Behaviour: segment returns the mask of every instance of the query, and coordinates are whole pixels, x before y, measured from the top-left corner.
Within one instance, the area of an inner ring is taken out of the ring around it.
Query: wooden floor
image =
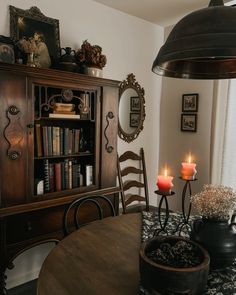
[[[36,295],[37,283],[37,279],[34,280],[21,285],[8,290],[7,293],[7,295]]]

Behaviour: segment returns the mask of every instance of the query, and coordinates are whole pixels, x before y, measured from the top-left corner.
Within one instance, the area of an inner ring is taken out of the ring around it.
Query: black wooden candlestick
[[[159,202],[158,209],[158,218],[160,227],[155,230],[153,236],[157,236],[158,235],[162,232],[166,233],[167,236],[169,234],[167,229],[166,228],[167,222],[168,224],[169,214],[169,207],[167,197],[175,194],[176,193],[172,191],[168,192],[163,192],[158,190],[154,192],[157,193],[155,194],[162,196]],[[161,215],[161,208],[164,201],[165,208],[164,212],[165,213]],[[164,216],[164,222],[162,222],[161,217]]]

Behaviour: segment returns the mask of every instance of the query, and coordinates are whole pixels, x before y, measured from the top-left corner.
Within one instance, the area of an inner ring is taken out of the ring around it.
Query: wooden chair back
[[[121,191],[121,200],[122,204],[123,214],[127,213],[127,208],[130,204],[134,202],[134,201],[145,202],[146,207],[146,211],[149,211],[149,196],[147,178],[146,167],[144,151],[141,147],[139,155],[131,151],[127,151],[121,155],[117,155],[117,163],[118,175],[119,183]],[[144,191],[144,196],[138,193],[132,193],[126,192],[133,188],[139,188],[139,192],[142,188]],[[129,177],[132,173],[136,179],[128,179],[128,181],[126,176]]]
[[[109,198],[102,195],[92,195],[94,196],[89,196],[81,197],[71,202],[65,210],[63,218],[63,230],[64,236],[67,236],[71,231],[69,230],[70,222],[69,223],[71,214],[73,215],[73,224],[76,229],[78,229],[83,225],[80,225],[78,219],[79,215],[79,211],[82,211],[84,205],[89,203],[95,205],[94,207],[98,210],[99,219],[103,219],[104,215],[103,213],[104,205],[106,205],[106,210],[108,206],[109,208],[112,216],[115,216],[115,212],[114,207],[112,203]]]

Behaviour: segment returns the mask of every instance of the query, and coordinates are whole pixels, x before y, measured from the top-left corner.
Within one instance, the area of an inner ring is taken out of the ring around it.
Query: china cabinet
[[[49,69],[33,68],[22,65],[0,63],[0,123],[1,129],[0,144],[1,148],[0,159],[1,170],[0,179],[0,284],[0,294],[5,294],[5,268],[12,268],[15,257],[25,250],[35,245],[49,241],[59,241],[62,237],[62,217],[66,205],[74,199],[84,195],[103,194],[109,196],[118,213],[118,194],[119,190],[116,186],[116,167],[119,85],[118,81],[92,77],[75,73]],[[86,207],[80,221],[85,223],[97,218],[92,207]]]

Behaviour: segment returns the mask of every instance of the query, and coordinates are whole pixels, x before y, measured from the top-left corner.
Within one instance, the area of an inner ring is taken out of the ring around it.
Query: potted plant
[[[81,48],[76,52],[76,59],[79,66],[84,68],[86,74],[90,74],[89,75],[101,77],[102,75],[102,70],[104,66],[105,66],[107,61],[106,56],[102,54],[102,49],[100,46],[96,45],[91,45],[86,39],[82,44]]]
[[[220,185],[204,185],[203,191],[192,196],[191,201],[192,204],[200,214],[202,218],[194,220],[190,236],[192,240],[201,244],[209,252],[211,260],[211,267],[216,268],[228,266],[232,264],[236,257],[236,234],[233,228],[235,224],[234,222],[234,213],[232,216],[231,221],[229,221],[230,215],[236,207],[236,194],[231,187]]]

